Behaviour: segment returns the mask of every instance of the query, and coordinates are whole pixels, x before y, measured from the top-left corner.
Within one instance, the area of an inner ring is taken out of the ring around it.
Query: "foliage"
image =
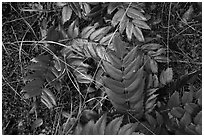
[[[119,117],[114,119],[108,124],[106,124],[107,119],[106,118],[106,114],[105,114],[101,116],[95,124],[93,120],[89,121],[83,128],[79,123],[77,126],[74,133],[76,135],[118,135],[126,135],[141,134],[139,133],[134,132],[134,129],[137,125],[137,123],[130,123],[125,125],[121,127],[120,127],[122,123],[123,117]]]
[[[43,46],[44,52],[31,60],[32,63],[26,67],[26,75],[23,79],[25,85],[22,89],[21,93],[26,100],[33,101],[30,113],[36,113],[36,119],[30,128],[34,130],[44,124],[43,119],[38,117],[36,112],[40,100],[51,111],[59,108],[59,99],[57,94],[66,92],[63,87],[69,87],[71,93],[80,105],[78,106],[72,104],[70,112],[61,112],[60,117],[62,116],[67,120],[61,126],[59,125],[56,130],[58,134],[97,135],[112,135],[117,134],[122,135],[131,134],[202,134],[202,104],[201,89],[197,90],[190,89],[190,84],[192,84],[200,74],[201,70],[186,74],[175,79],[174,69],[170,65],[172,58],[169,57],[169,48],[156,41],[151,40],[147,40],[143,32],[150,32],[151,28],[147,23],[150,18],[144,11],[144,3],[128,2],[120,2],[116,3],[104,2],[59,2],[48,5],[40,3],[34,6],[31,3],[32,10],[25,9],[31,12],[35,8],[43,17],[39,20],[41,36],[43,40],[37,42]],[[56,8],[56,15],[60,15],[53,20],[48,20],[53,16],[47,12],[43,13],[40,11],[47,10],[45,6]],[[189,90],[179,91],[188,84]],[[182,17],[186,24],[190,19],[187,17]],[[108,112],[104,111],[102,107],[107,107]],[[79,120],[85,118],[85,124]],[[187,11],[192,13],[192,7]],[[108,101],[109,107],[104,103]],[[83,109],[88,109],[87,114]],[[108,115],[115,116],[110,118]],[[185,13],[184,16],[190,16]]]

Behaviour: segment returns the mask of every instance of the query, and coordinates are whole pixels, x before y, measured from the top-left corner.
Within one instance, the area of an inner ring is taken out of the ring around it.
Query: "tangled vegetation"
[[[2,108],[3,124],[2,128],[3,134],[20,134],[85,135],[131,135],[135,134],[160,135],[202,134],[202,90],[201,86],[202,58],[202,3],[166,3],[122,2],[59,2],[53,3],[35,2],[33,3],[2,3],[2,10],[2,41],[2,72],[3,76],[2,91]]]

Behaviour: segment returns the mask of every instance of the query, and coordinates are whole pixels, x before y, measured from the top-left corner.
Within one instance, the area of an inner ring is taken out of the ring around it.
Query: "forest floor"
[[[32,102],[29,100],[24,100],[20,92],[24,85],[23,78],[25,74],[24,68],[29,64],[31,59],[43,52],[42,49],[35,48],[35,45],[27,43],[21,43],[21,41],[38,41],[40,37],[39,26],[37,17],[39,12],[24,12],[20,10],[27,4],[25,3],[3,3],[2,6],[2,128],[3,134],[17,134],[21,135],[36,134],[56,134],[56,126],[59,126],[62,119],[60,117],[63,107],[51,111],[45,106],[40,104],[38,113],[44,120],[43,125],[35,130],[31,130],[31,125],[36,116],[33,114],[29,114]],[[170,54],[170,58],[176,62],[170,64],[174,72],[174,78],[197,70],[202,69],[202,4],[194,3],[149,3],[144,11],[153,17],[147,23],[152,25],[151,28],[151,32],[147,35],[150,37],[154,37],[166,46],[169,45]],[[194,84],[197,89],[201,88],[201,84]],[[63,98],[64,95],[58,94],[58,98]],[[182,22],[182,19],[187,21],[186,23]],[[202,82],[200,77],[198,83]],[[189,10],[189,14],[185,13]],[[186,17],[183,15],[186,14]]]

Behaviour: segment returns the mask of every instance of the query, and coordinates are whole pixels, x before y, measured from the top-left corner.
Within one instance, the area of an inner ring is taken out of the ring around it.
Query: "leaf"
[[[161,126],[164,122],[164,120],[161,114],[159,114],[156,110],[156,117],[158,125],[160,125]]]
[[[149,44],[145,44],[141,46],[141,48],[142,50],[151,51],[160,49],[162,46],[162,45],[154,43],[147,43]]]
[[[134,123],[131,123],[127,124],[120,128],[119,132],[118,130],[118,135],[130,135],[134,132],[135,128],[138,124],[139,123],[136,123],[132,124]]]
[[[34,97],[41,94],[41,88],[44,82],[42,80],[38,79],[37,79],[35,80],[34,80],[25,85],[25,86],[22,90],[21,92],[26,92],[26,94],[25,98],[27,99],[31,97]]]
[[[38,88],[35,88],[31,90],[30,91],[25,93],[23,96],[24,99],[28,99],[32,97],[35,97],[41,94],[42,90]]]
[[[185,105],[187,103],[191,103],[193,99],[193,93],[191,92],[184,92],[182,98],[182,104]]]
[[[44,73],[41,71],[35,71],[34,73],[30,74],[29,74],[25,77],[23,79],[24,82],[31,81],[35,79],[39,79],[43,80],[44,79],[43,75],[44,77]]]
[[[129,20],[127,17],[128,16],[124,16],[123,20],[120,21],[119,28],[119,32],[122,34],[128,24]]]
[[[58,42],[59,41],[61,37],[61,33],[57,30],[56,29],[55,27],[50,27],[47,32],[47,35],[46,40],[49,41],[53,41]],[[50,45],[48,48],[53,52],[55,52],[55,50],[56,50],[54,46]]]
[[[93,79],[91,75],[87,75],[87,74],[82,75],[78,73],[80,75],[77,75],[77,81],[80,83],[84,83],[88,84],[93,82]],[[75,75],[76,75],[76,74],[75,73]]]
[[[110,62],[110,61],[107,56],[106,49],[102,46],[96,46],[95,49],[96,47],[95,51],[96,49],[97,58],[98,56],[100,61],[102,59],[107,61]]]
[[[122,125],[123,116],[121,117],[116,118],[110,122],[107,126],[105,130],[105,135],[116,135],[118,132],[120,128],[121,123]]]
[[[120,94],[124,92],[124,90],[123,83],[119,81],[117,81],[113,79],[106,76],[104,76],[103,78],[102,76],[103,83],[106,87],[112,90],[112,91]]]
[[[183,126],[188,126],[191,122],[191,115],[187,112],[185,112],[185,113],[182,118],[181,117],[180,124]]]
[[[198,103],[201,107],[202,105],[202,88],[201,88],[196,92],[195,97],[198,101]]]
[[[78,17],[81,18],[82,14],[81,16],[81,11],[80,6],[78,2],[71,2],[70,5],[71,8]]]
[[[185,24],[187,24],[189,20],[190,21],[191,20],[194,10],[192,4],[187,11],[183,14],[182,18],[182,22]]]
[[[132,20],[133,24],[139,28],[148,29],[150,30],[151,29],[147,24],[146,22],[139,20],[133,20],[133,22]]]
[[[202,111],[200,111],[193,120],[196,125],[200,124],[201,126],[202,124]]]
[[[79,34],[79,27],[77,25],[77,20],[74,20],[71,24],[68,29],[68,36],[71,38],[76,38]]]
[[[133,31],[134,27],[135,26],[131,23],[133,22],[127,22],[126,30],[126,34],[129,41],[131,41]]]
[[[48,71],[44,74],[47,82],[49,82],[49,84],[53,84],[54,81],[57,76],[58,78],[58,74],[56,73],[55,75],[54,69],[51,73],[51,71]]]
[[[173,72],[172,68],[167,68],[167,69],[162,71],[160,75],[160,82],[164,85],[165,85],[171,82],[173,78]]]
[[[179,93],[175,91],[171,96],[168,102],[168,106],[171,110],[173,107],[179,107],[180,104]]]
[[[88,26],[84,28],[83,27],[81,34],[80,34],[83,39],[84,37],[94,26]],[[86,36],[88,38],[90,34]]]
[[[123,42],[119,36],[119,34],[117,33],[114,38],[113,40],[113,44],[116,52],[117,57],[121,59],[121,57],[122,59],[125,53],[125,48],[127,45],[127,43]]]
[[[100,14],[102,13],[104,8],[99,4],[94,6],[91,8],[91,10],[89,14],[87,14],[87,17],[91,18],[95,18],[102,15]]]
[[[82,130],[81,135],[93,135],[93,133],[94,121],[92,120],[90,120],[85,126]]]
[[[49,101],[55,106],[57,105],[56,102],[56,100],[54,95],[49,89],[45,88],[41,89],[44,91],[42,93],[47,96],[49,97]]]
[[[56,6],[61,7],[65,6],[66,5],[68,4],[65,2],[56,2]]]
[[[52,59],[50,55],[39,55],[39,56],[32,59],[31,62],[35,62],[36,63],[40,62],[40,63],[49,65],[50,64]]]
[[[177,118],[181,118],[185,112],[185,110],[183,108],[179,107],[174,107],[172,108],[170,113],[175,117]]]
[[[33,130],[38,127],[40,127],[43,123],[43,122],[42,118],[37,118],[33,123],[31,126],[32,131]]]
[[[146,113],[146,118],[148,122],[153,129],[156,127],[157,123],[156,119],[154,119],[151,115],[147,114]]]
[[[95,30],[99,25],[98,23],[95,23],[94,26],[89,26],[83,29],[81,34],[82,38],[89,38],[90,36]]]
[[[165,48],[161,48],[159,49],[155,52],[152,53],[154,54],[151,54],[150,53],[150,51],[147,53],[151,55],[150,56],[154,57],[164,55],[166,54],[166,49]]]
[[[186,111],[187,112],[192,115],[192,114],[196,112],[198,108],[198,105],[194,103],[186,103],[184,107],[184,108]]]
[[[117,25],[119,21],[121,21],[122,18],[125,13],[125,10],[123,9],[119,9],[116,13],[112,19],[111,23],[114,27],[115,26]]]
[[[144,42],[144,38],[141,30],[136,26],[132,28],[135,28],[133,29],[133,33],[137,39],[141,42]]]
[[[49,96],[47,96],[43,94],[41,96],[41,102],[49,109],[53,108],[53,105],[50,101],[48,97]]]
[[[122,4],[121,2],[110,2],[107,9],[108,14],[110,14]]]
[[[48,69],[48,66],[44,64],[39,63],[35,63],[30,65],[26,68],[30,70],[35,70],[44,71]]]
[[[68,4],[66,7],[65,5],[62,9],[62,22],[63,24],[70,19],[72,14],[72,10]]]
[[[102,39],[104,36],[105,34],[106,36],[107,32],[112,28],[109,26],[105,26],[107,27],[100,28],[95,31],[90,35],[90,39],[94,41],[98,41]]]
[[[105,70],[108,75],[109,75],[114,79],[119,81],[122,80],[122,71],[118,69],[117,69],[114,67],[109,63],[105,61],[103,61],[103,65]]]
[[[151,59],[150,60],[150,66],[152,73],[158,73],[158,69],[157,62],[155,60]]]
[[[129,51],[125,57],[124,56],[123,63],[123,67],[127,68],[126,67],[134,60],[135,60],[135,59],[137,56],[139,52],[138,47],[137,45],[136,47],[135,47]]]
[[[162,56],[157,56],[153,58],[158,62],[166,63],[171,61],[170,60],[168,57]]]
[[[131,18],[135,19],[136,20],[142,20],[146,21],[147,20],[143,14],[139,11],[133,8],[129,8],[127,12],[127,15]]]
[[[202,135],[202,125],[197,125],[196,128],[195,128],[199,135]]]
[[[81,124],[78,124],[75,129],[74,131],[74,135],[80,135],[83,129]]]
[[[104,135],[106,126],[106,122],[107,114],[105,114],[101,116],[97,122],[96,122],[94,127],[93,130],[94,135]]]
[[[85,16],[89,14],[91,10],[91,8],[89,4],[85,2],[82,2],[81,5],[82,8],[85,13]]]
[[[100,44],[105,45],[107,45],[111,43],[110,39],[111,40],[112,37],[113,39],[113,34],[115,33],[110,33],[105,36],[100,40]]]

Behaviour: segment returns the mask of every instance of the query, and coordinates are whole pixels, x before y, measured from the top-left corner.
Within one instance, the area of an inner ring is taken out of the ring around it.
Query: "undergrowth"
[[[2,82],[2,117],[3,121],[2,126],[3,134],[44,134],[48,135],[93,134],[99,135],[110,134],[163,134],[171,135],[184,134],[202,134],[202,90],[201,86],[202,58],[202,3],[146,3],[124,2],[120,3],[82,2],[68,2],[46,3],[2,3]]]

